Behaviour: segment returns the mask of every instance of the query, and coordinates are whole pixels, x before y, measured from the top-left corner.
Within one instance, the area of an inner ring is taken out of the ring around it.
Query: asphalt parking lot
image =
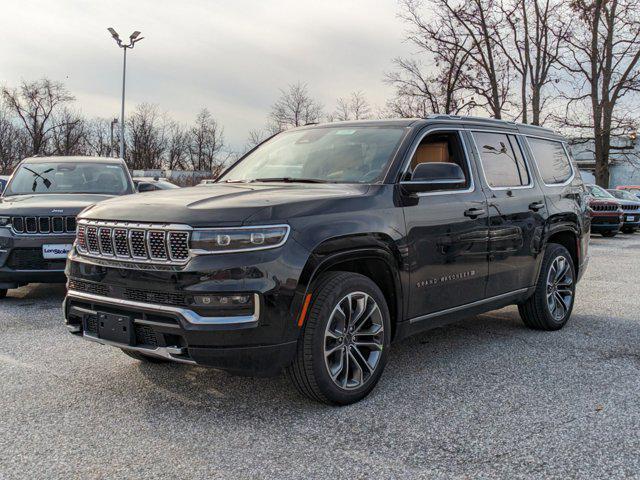
[[[640,234],[607,239],[592,237],[590,266],[578,290],[575,312],[566,329],[553,333],[530,331],[523,326],[514,307],[505,309],[432,331],[394,346],[383,378],[372,395],[359,404],[341,408],[318,405],[300,397],[283,376],[272,379],[237,378],[209,369],[178,365],[143,365],[114,349],[78,340],[66,332],[61,315],[62,286],[35,285],[12,291],[0,304],[0,478],[358,478],[640,478]]]

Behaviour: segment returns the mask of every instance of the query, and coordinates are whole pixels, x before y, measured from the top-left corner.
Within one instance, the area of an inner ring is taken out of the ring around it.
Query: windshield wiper
[[[307,178],[282,177],[273,177],[271,178],[259,178],[251,180],[251,182],[275,182],[296,183],[329,183],[328,181],[319,179]]]

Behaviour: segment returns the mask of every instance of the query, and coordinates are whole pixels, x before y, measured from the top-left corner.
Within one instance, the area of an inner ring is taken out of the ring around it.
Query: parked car
[[[10,178],[10,176],[2,175],[0,175],[0,193],[1,195]]]
[[[76,234],[76,215],[87,206],[109,198],[134,192],[133,183],[123,160],[99,157],[36,157],[23,160],[17,167],[0,200],[0,297],[4,297],[8,289],[17,288],[30,282],[47,283],[65,282],[64,268],[67,254],[70,250]]]
[[[623,227],[624,217],[622,207],[619,201],[604,189],[596,185],[587,184],[586,187],[589,194],[589,212],[591,219],[591,233],[599,233],[604,237],[615,237]]]
[[[165,178],[155,177],[134,177],[133,181],[137,191],[141,193],[154,191],[161,190],[166,190],[180,188],[179,186],[172,183]]]
[[[628,191],[615,189],[607,190],[612,196],[616,198],[621,205],[624,215],[622,230],[625,233],[634,233],[640,226],[640,199]]]
[[[584,185],[567,154],[565,140],[548,129],[503,121],[441,115],[422,120],[361,121],[308,126],[283,132],[260,145],[226,170],[215,185],[146,194],[143,202],[127,198],[107,200],[80,214],[76,244],[67,260],[68,288],[64,309],[68,331],[85,339],[117,347],[136,360],[154,362],[171,361],[216,367],[236,374],[271,375],[285,369],[296,387],[309,398],[333,404],[348,404],[363,398],[373,389],[384,369],[391,342],[464,317],[516,303],[527,327],[552,331],[563,327],[571,315],[576,284],[586,269],[589,227]]]
[[[629,192],[639,198],[640,198],[640,186],[617,186],[616,188],[617,190],[621,190]]]

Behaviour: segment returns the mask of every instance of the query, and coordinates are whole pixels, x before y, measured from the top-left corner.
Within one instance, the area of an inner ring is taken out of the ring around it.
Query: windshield
[[[629,192],[621,190],[609,190],[609,194],[610,193],[614,196],[619,199],[623,199],[627,200],[638,201],[638,199],[636,196]]]
[[[54,193],[90,193],[116,195],[130,193],[131,189],[127,173],[121,165],[104,163],[46,162],[48,163],[25,163],[19,166],[5,192],[6,196],[13,195]]]
[[[255,150],[228,171],[220,180],[229,182],[236,181],[244,182],[257,181],[305,181],[351,183],[372,183],[378,181],[384,176],[392,156],[404,132],[404,128],[390,127],[332,127],[307,129],[281,133]]]
[[[615,198],[611,194],[602,188],[598,186],[594,185],[589,185],[588,188],[591,195],[592,196],[596,198],[603,198],[608,199]]]

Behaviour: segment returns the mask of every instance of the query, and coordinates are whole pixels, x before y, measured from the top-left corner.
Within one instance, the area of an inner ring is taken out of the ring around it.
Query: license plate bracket
[[[626,221],[629,222],[633,222],[635,221],[635,217],[632,215],[627,215],[626,217]]]
[[[124,315],[115,314],[104,312],[98,312],[98,338],[128,345],[132,345],[133,331],[131,317]]]

